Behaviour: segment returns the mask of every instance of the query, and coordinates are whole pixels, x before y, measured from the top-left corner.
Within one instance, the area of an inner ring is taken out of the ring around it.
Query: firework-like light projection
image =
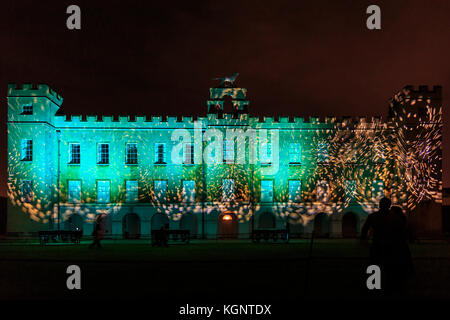
[[[269,211],[285,222],[306,224],[318,213],[335,214],[358,206],[365,214],[376,210],[379,197],[388,196],[396,203],[411,211],[421,202],[426,200],[441,201],[441,150],[442,108],[440,104],[440,92],[406,87],[391,100],[389,120],[357,118],[310,118],[308,122],[296,117],[260,118],[249,117],[245,88],[212,88],[208,107],[210,112],[207,117],[199,117],[194,121],[192,117],[134,117],[61,116],[55,114],[63,100],[44,84],[36,87],[10,85],[8,95],[8,193],[12,207],[18,208],[33,221],[54,227],[68,221],[74,212],[92,222],[96,214],[113,215],[125,207],[147,206],[169,216],[172,221],[181,222],[185,216],[194,214],[205,219],[219,214],[222,221],[235,219],[229,212],[241,222],[250,222],[255,213]],[[231,97],[234,109],[232,113],[222,113],[224,98]],[[70,195],[69,184],[79,180],[79,195]],[[272,189],[269,202],[265,202],[266,191],[262,187],[263,182]],[[99,196],[99,190],[107,188],[108,200]],[[80,159],[71,163],[71,152],[78,152]],[[127,149],[133,151],[137,157],[130,163]],[[128,194],[134,187],[137,195],[131,198]],[[107,149],[108,157],[102,158]]]

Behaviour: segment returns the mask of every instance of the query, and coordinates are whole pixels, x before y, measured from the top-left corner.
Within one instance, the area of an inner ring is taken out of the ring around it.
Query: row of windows
[[[97,164],[102,165],[108,165],[110,162],[110,148],[109,143],[97,143]],[[126,143],[125,164],[134,165],[138,165],[138,148],[137,143]],[[223,145],[223,163],[234,163],[235,159],[235,145],[233,140],[226,140]],[[301,155],[302,151],[300,143],[291,143],[289,146],[289,164],[301,164]],[[30,139],[22,139],[21,161],[32,161],[33,157],[33,141]],[[69,164],[80,164],[81,160],[81,150],[80,143],[69,143]],[[154,164],[167,164],[166,154],[167,152],[165,143],[155,143],[155,149]],[[182,164],[194,164],[194,145],[191,143],[187,143],[183,144],[182,157],[183,155]],[[317,150],[317,163],[325,163],[329,161],[328,143],[318,143]],[[272,164],[272,146],[270,143],[263,146],[261,150],[261,164]],[[213,151],[212,156],[215,156]],[[351,161],[356,161],[356,158]]]
[[[81,180],[68,180],[68,201],[72,203],[80,203],[82,194],[81,185]],[[110,180],[97,180],[97,203],[110,203]],[[261,180],[261,202],[274,202],[274,180]],[[231,201],[235,200],[235,183],[234,179],[222,179],[222,201]],[[132,203],[139,201],[139,189],[137,180],[126,180],[126,202]],[[183,202],[195,202],[195,181],[191,180],[183,180],[182,185],[182,196]],[[167,180],[154,180],[154,193],[156,202],[167,202]],[[289,180],[288,185],[290,202],[301,202],[301,180]],[[327,180],[317,181],[316,192],[317,190],[317,201],[322,202],[327,202],[329,195],[329,186]],[[24,180],[22,184],[22,202],[31,202],[33,198],[33,184],[31,180]],[[384,183],[380,180],[375,180],[372,185],[372,193],[374,198],[379,199],[384,195]],[[356,193],[356,180],[347,180],[345,184],[345,197],[352,199]]]
[[[108,165],[110,160],[110,152],[109,143],[99,143],[97,146],[97,164]],[[138,165],[138,152],[137,143],[126,143],[126,153],[125,164]],[[223,162],[228,163],[234,163],[235,159],[235,146],[234,141],[226,140],[223,145]],[[80,164],[81,160],[81,148],[79,143],[69,143],[69,164]],[[289,147],[289,162],[292,164],[301,164],[301,143],[292,143]],[[33,143],[31,139],[22,139],[22,146],[21,161],[32,161],[33,147]],[[155,143],[155,153],[154,162],[157,164],[166,164],[166,143]],[[183,164],[194,164],[194,145],[186,142],[183,146]],[[328,147],[327,143],[318,143],[318,162],[327,162],[329,158],[328,155]],[[268,164],[272,162],[272,149],[271,144],[266,144],[262,149],[261,163]]]

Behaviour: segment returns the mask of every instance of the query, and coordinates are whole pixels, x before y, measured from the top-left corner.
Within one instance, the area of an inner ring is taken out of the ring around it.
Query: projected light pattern
[[[254,216],[262,212],[272,212],[280,223],[307,224],[320,212],[332,216],[350,210],[364,216],[376,210],[378,200],[385,195],[411,212],[423,201],[441,202],[441,146],[442,114],[439,86],[432,91],[422,87],[417,91],[407,86],[390,101],[390,118],[385,123],[379,118],[310,118],[308,122],[299,117],[257,118],[249,116],[245,88],[211,88],[207,117],[198,117],[195,122],[192,117],[126,117],[68,116],[54,115],[62,103],[62,98],[45,85],[8,85],[8,190],[12,210],[8,211],[9,225],[14,231],[43,229],[43,225],[53,228],[66,222],[75,214],[80,215],[85,223],[92,223],[97,213],[109,217],[113,234],[121,234],[126,214],[137,214],[141,222],[141,229],[150,229],[153,213],[166,213],[172,222],[181,224],[188,213],[202,218],[210,233],[222,212],[232,212],[240,223],[254,223]],[[31,161],[22,161],[23,139],[33,139],[33,157]],[[33,201],[24,201],[21,187],[25,181],[32,181]],[[225,97],[230,97],[233,105],[232,113],[223,112]],[[137,183],[137,199],[129,194]],[[223,144],[234,133],[233,143]],[[69,181],[80,189],[69,190]],[[244,142],[244,149],[239,149],[239,139]],[[192,143],[192,149],[183,148],[186,143]],[[71,149],[77,152],[75,163]],[[180,158],[179,165],[174,159],[174,154]],[[30,103],[33,107],[32,115],[28,110]],[[26,220],[38,223],[31,226]],[[27,112],[21,112],[26,104]]]

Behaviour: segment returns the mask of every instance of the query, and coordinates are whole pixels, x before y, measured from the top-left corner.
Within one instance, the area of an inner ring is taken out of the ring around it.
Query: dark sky
[[[8,82],[46,83],[65,98],[61,112],[69,114],[90,114],[203,115],[209,87],[217,84],[210,78],[240,72],[236,85],[248,88],[252,115],[340,116],[344,115],[387,116],[387,100],[406,84],[443,85],[445,100],[450,89],[450,0],[421,1],[243,1],[122,1],[8,1],[0,3],[0,86],[3,98],[0,126],[1,138],[0,195],[6,194],[6,95]],[[382,31],[366,30],[366,7],[371,4],[380,5],[382,14]],[[71,4],[80,5],[82,12],[82,30],[74,31],[66,29],[66,8]],[[446,128],[450,113],[446,112],[444,99],[444,186],[450,186],[450,160],[446,153],[450,146],[449,132]]]

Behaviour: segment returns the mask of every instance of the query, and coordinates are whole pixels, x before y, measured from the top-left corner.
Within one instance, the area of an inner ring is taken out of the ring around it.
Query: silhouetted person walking
[[[91,245],[88,247],[91,248],[96,247],[101,248],[101,245],[100,240],[101,240],[103,236],[102,223],[102,219],[101,215],[97,215],[94,221],[93,239],[93,241]]]
[[[362,229],[361,236],[362,240],[366,240],[370,229],[372,233],[372,242],[370,246],[370,264],[378,265],[382,271],[381,278],[383,291],[387,294],[398,293],[403,293],[405,281],[407,273],[412,266],[412,262],[407,243],[406,219],[400,207],[396,207],[390,208],[392,202],[387,198],[381,198],[379,206],[379,210],[368,217]]]

